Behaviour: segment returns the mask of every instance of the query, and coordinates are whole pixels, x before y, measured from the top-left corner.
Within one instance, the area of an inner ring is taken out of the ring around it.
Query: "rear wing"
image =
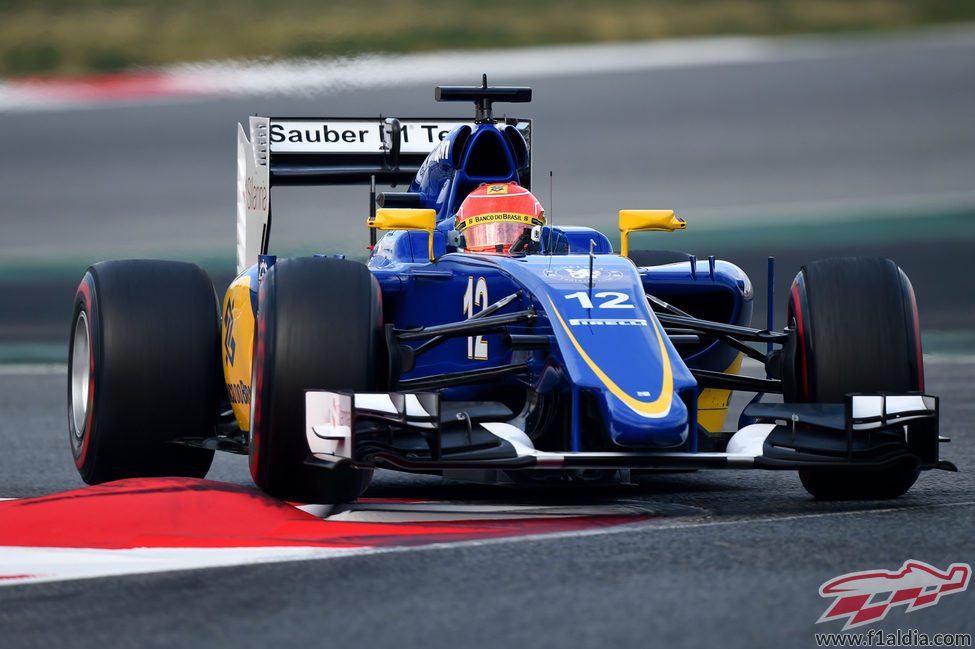
[[[465,124],[472,124],[472,120],[433,118],[275,118],[252,116],[249,120],[249,138],[242,125],[238,125],[237,176],[237,274],[256,263],[259,255],[267,252],[270,221],[270,190],[272,186],[301,185],[344,185],[377,183],[387,185],[411,182],[426,158],[452,129]],[[505,118],[497,121],[515,126],[525,139],[531,161],[531,119]]]

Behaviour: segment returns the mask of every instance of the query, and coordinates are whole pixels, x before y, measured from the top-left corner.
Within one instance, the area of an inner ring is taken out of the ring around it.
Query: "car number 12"
[[[469,275],[467,286],[463,300],[463,310],[468,319],[474,317],[474,307],[479,305],[482,309],[488,305],[488,294],[486,280],[482,277],[477,278],[476,285],[473,277]],[[468,359],[475,360],[486,360],[488,356],[488,345],[481,335],[476,336],[469,336],[467,339]]]
[[[626,293],[606,291],[597,293],[593,296],[598,300],[604,300],[596,306],[588,294],[585,290],[565,295],[566,299],[575,299],[579,300],[581,307],[585,309],[591,309],[595,308],[606,309],[631,309],[635,306],[629,302],[629,297]]]

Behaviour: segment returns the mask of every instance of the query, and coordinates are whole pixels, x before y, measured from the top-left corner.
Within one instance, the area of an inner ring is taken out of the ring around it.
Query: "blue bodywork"
[[[613,254],[609,239],[594,229],[582,227],[543,228],[538,252],[520,257],[464,253],[450,245],[455,213],[465,195],[482,183],[520,181],[519,170],[525,166],[523,139],[515,128],[481,124],[453,129],[423,163],[410,188],[421,208],[436,210],[438,217],[434,240],[434,263],[428,259],[428,233],[415,231],[388,231],[375,247],[368,264],[382,287],[384,319],[399,328],[436,325],[466,319],[498,300],[521,291],[521,297],[505,307],[500,314],[534,308],[539,318],[532,324],[509,328],[509,332],[548,337],[546,349],[518,350],[506,345],[500,334],[450,339],[420,356],[402,380],[527,363],[529,376],[500,378],[496,384],[442,389],[442,399],[490,399],[499,389],[520,389],[543,395],[558,395],[567,428],[566,449],[574,452],[597,449],[696,450],[698,386],[688,367],[725,371],[739,352],[717,341],[682,355],[673,345],[644,297],[646,292],[666,299],[710,306],[726,323],[747,325],[751,319],[752,291],[747,276],[732,264],[698,262],[692,273],[690,262],[638,269],[630,260]]]

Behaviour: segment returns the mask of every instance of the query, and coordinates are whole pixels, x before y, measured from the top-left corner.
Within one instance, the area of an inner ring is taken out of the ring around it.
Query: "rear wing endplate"
[[[267,253],[270,218],[270,190],[272,186],[295,185],[343,185],[375,183],[389,185],[411,182],[426,158],[452,129],[465,124],[472,124],[472,120],[433,118],[275,118],[252,116],[249,120],[249,134],[238,124],[237,221],[237,273],[257,263],[258,255]],[[518,127],[531,152],[531,119],[505,118],[497,121]]]

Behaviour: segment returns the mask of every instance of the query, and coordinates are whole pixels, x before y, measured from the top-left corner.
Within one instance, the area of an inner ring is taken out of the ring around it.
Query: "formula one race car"
[[[749,278],[733,264],[670,251],[629,251],[630,233],[686,227],[670,210],[621,210],[619,255],[605,235],[590,228],[551,225],[532,193],[532,120],[493,117],[494,102],[530,102],[531,88],[488,87],[437,87],[437,101],[474,101],[475,119],[286,119],[254,117],[238,137],[237,276],[219,303],[207,273],[192,264],[139,260],[99,262],[87,270],[75,299],[69,357],[69,429],[76,466],[89,484],[133,476],[206,475],[215,450],[247,454],[257,486],[282,500],[328,503],[354,500],[366,489],[374,467],[499,482],[619,480],[638,470],[797,469],[804,487],[817,498],[890,498],[908,491],[922,469],[956,469],[939,457],[938,399],[925,394],[921,340],[912,285],[897,264],[885,259],[845,258],[813,262],[799,270],[788,296],[788,325],[781,331],[751,328],[753,289]],[[373,249],[366,265],[338,255],[280,259],[268,254],[272,186],[371,183]],[[726,433],[730,391],[758,393]],[[764,365],[764,378],[739,374],[745,355]],[[409,191],[375,193],[375,185],[410,181]]]

